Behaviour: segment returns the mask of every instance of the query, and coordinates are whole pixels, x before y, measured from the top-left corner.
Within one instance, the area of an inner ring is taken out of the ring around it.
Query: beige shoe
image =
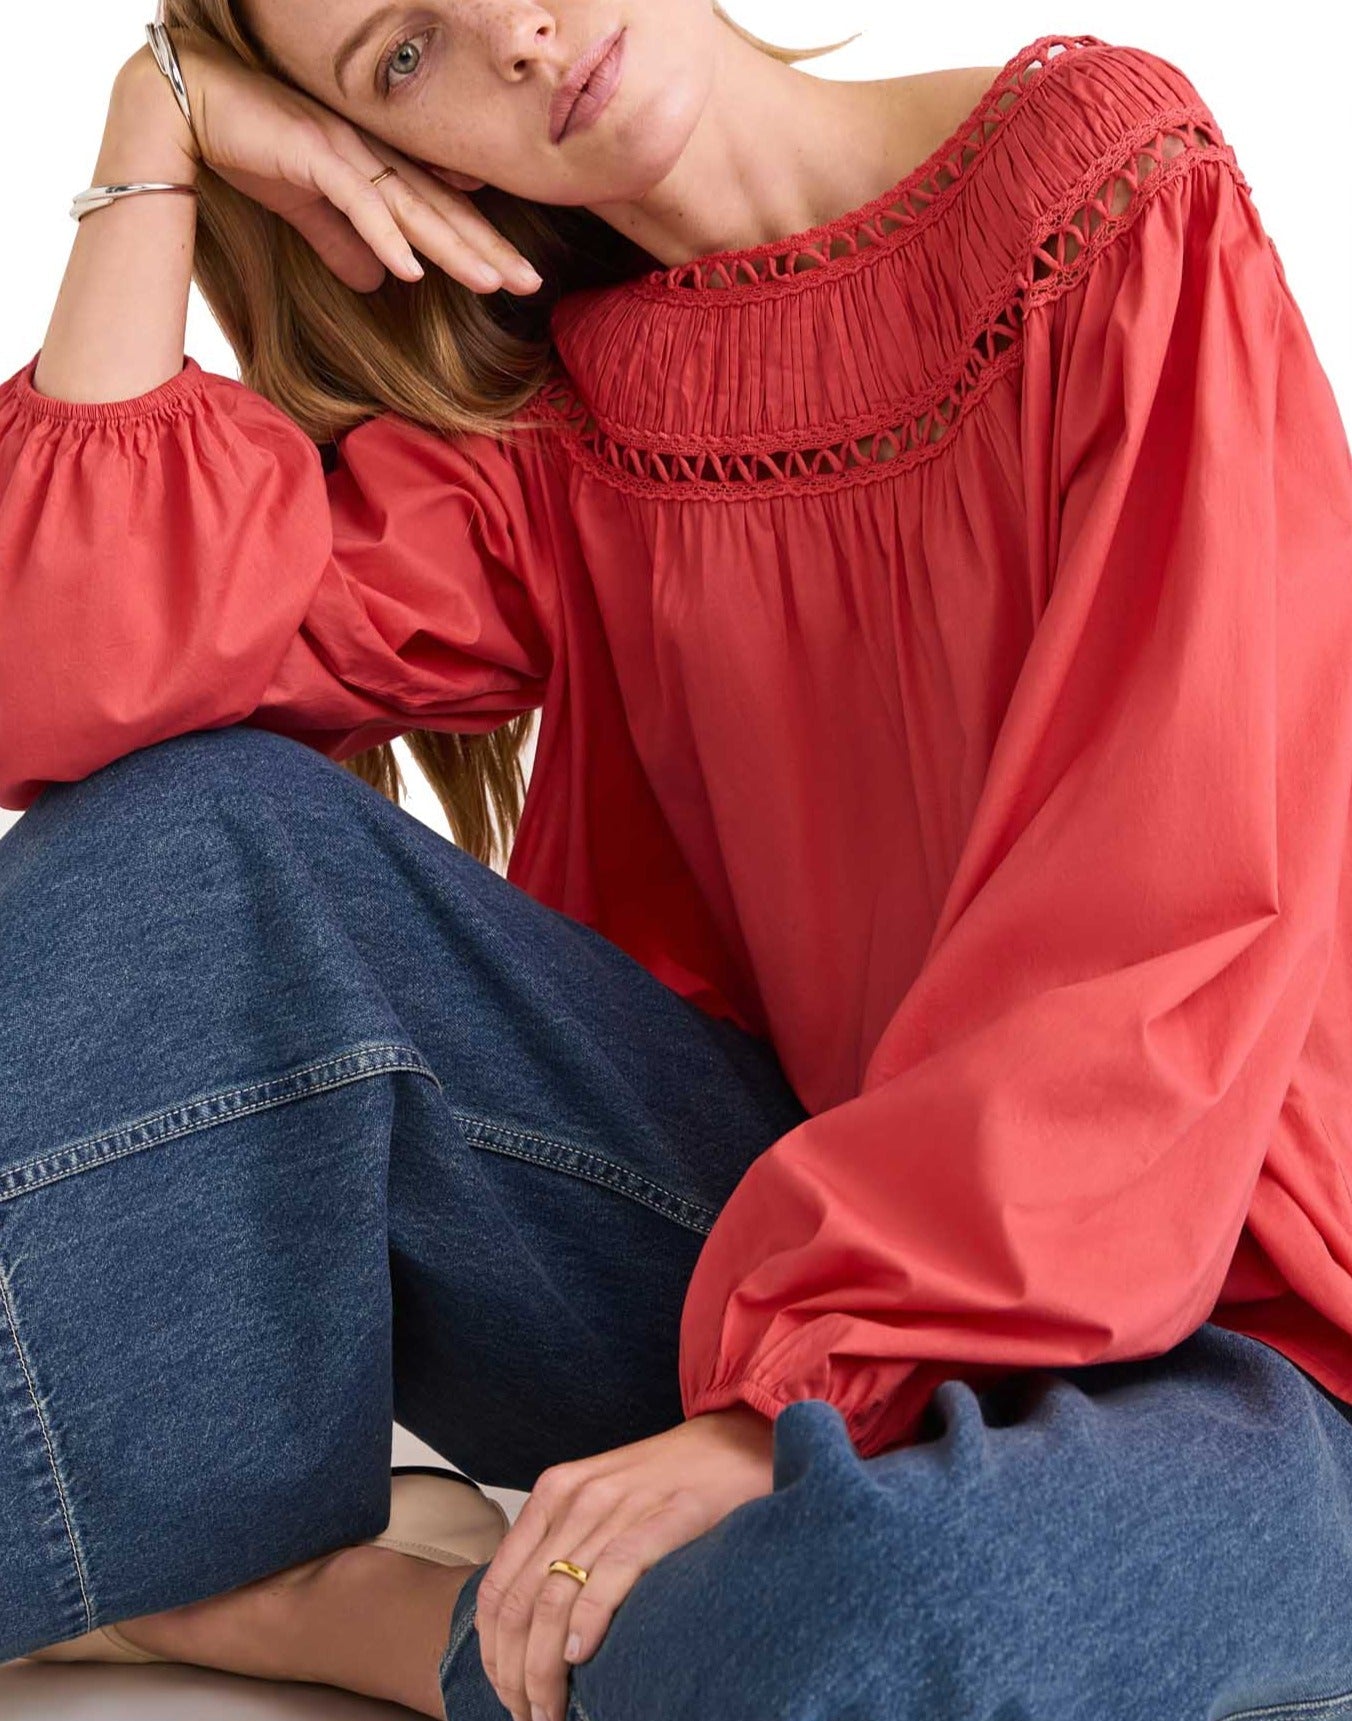
[[[428,1466],[408,1465],[391,1468],[391,1515],[386,1530],[363,1545],[387,1547],[446,1566],[481,1565],[489,1563],[511,1525],[505,1509],[467,1478],[447,1470]],[[172,1658],[156,1655],[131,1643],[112,1625],[105,1626],[3,1663],[0,1667],[39,1661],[169,1662]]]

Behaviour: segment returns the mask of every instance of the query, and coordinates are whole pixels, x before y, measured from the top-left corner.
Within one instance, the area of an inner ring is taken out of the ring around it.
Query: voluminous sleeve
[[[533,541],[522,481],[504,446],[485,436],[449,438],[391,412],[370,419],[340,437],[331,471],[301,427],[266,398],[188,357],[179,374],[141,396],[105,403],[67,402],[40,394],[31,385],[39,354],[0,387],[0,806],[23,811],[49,782],[79,779],[127,752],[183,732],[244,722],[289,734],[340,760],[414,728],[487,731],[542,703],[551,664],[549,554]]]
[[[752,1164],[708,1235],[688,1288],[680,1333],[682,1401],[688,1417],[742,1401],[772,1417],[793,1400],[825,1399],[839,1408],[862,1457],[912,1441],[937,1384],[958,1377],[977,1388],[1015,1372],[1163,1355],[1204,1323],[1217,1302],[1331,958],[1352,784],[1352,459],[1334,395],[1245,185],[1214,155],[1166,171],[1135,217],[1093,244],[1073,285],[1030,306],[1025,322],[1022,427],[1037,619],[925,962],[873,1049],[859,1094],[789,1130]]]

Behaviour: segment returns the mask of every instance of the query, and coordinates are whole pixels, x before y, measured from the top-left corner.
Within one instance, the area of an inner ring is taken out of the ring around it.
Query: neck
[[[897,92],[892,80],[860,83],[825,79],[771,58],[726,28],[719,28],[709,98],[677,164],[639,201],[590,204],[592,211],[669,267],[712,252],[751,248],[824,224],[880,195],[900,178],[897,151]]]

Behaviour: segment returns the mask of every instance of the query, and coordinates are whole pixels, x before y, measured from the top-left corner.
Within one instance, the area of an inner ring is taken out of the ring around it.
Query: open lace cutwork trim
[[[1031,306],[1070,290],[1105,246],[1129,228],[1161,186],[1205,160],[1217,161],[1249,191],[1230,146],[1196,122],[1182,121],[1137,141],[1126,165],[1117,164],[1105,179],[1099,166],[1065,198],[1064,211],[1032,249],[1028,269],[980,313],[978,331],[957,365],[921,397],[849,424],[814,427],[812,442],[786,448],[773,437],[675,439],[626,434],[591,411],[566,375],[548,381],[532,399],[531,410],[556,427],[575,458],[614,485],[642,495],[672,499],[697,493],[721,500],[830,489],[892,477],[939,453],[959,421],[1006,370],[1018,361],[1023,320]]]
[[[742,299],[782,294],[784,289],[818,285],[814,272],[839,273],[857,260],[871,262],[947,200],[954,187],[980,157],[1027,92],[1027,87],[1054,61],[1081,48],[1106,45],[1097,36],[1043,36],[1008,63],[961,125],[922,162],[872,203],[794,237],[793,244],[775,240],[760,246],[719,252],[665,269],[656,269],[632,284],[640,297],[665,297],[675,288],[689,297],[710,290]]]

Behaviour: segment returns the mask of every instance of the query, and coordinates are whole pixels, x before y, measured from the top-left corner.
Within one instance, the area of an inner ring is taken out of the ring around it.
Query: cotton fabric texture
[[[751,1163],[704,1243],[684,1301],[678,1374],[686,1416],[743,1401],[772,1416],[805,1397],[835,1405],[864,1457],[911,1442],[938,1384],[1161,1355],[1209,1321],[1273,1346],[1342,1399],[1352,1398],[1352,975],[1346,869],[1352,750],[1352,459],[1333,393],[1235,155],[1194,83],[1160,55],[1087,36],[1044,36],[1017,52],[951,138],[874,202],[816,230],[565,297],[553,316],[561,367],[532,404],[540,432],[512,450],[487,437],[449,440],[386,413],[344,436],[331,462],[269,401],[197,364],[135,399],[92,406],[45,399],[31,387],[37,355],[0,389],[0,803],[13,809],[161,737],[240,722],[278,731],[339,760],[415,727],[481,731],[540,707],[537,759],[508,877],[540,901],[600,931],[692,1004],[770,1041],[807,1114]]]

